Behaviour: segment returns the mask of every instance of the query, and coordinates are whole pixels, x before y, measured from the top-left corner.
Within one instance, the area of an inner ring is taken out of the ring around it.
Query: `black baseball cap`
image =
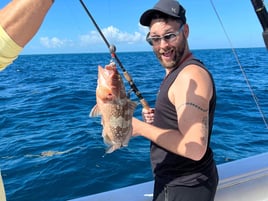
[[[150,26],[151,21],[154,14],[159,12],[175,18],[181,19],[184,25],[186,23],[186,19],[185,14],[186,10],[181,6],[177,0],[159,0],[152,9],[150,9],[144,12],[140,18],[140,24],[146,26]]]

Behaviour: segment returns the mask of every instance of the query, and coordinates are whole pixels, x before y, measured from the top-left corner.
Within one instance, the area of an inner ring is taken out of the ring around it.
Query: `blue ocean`
[[[102,129],[99,118],[89,118],[88,113],[95,104],[95,90],[97,83],[97,66],[108,64],[111,56],[107,53],[96,54],[64,54],[42,55],[22,55],[8,68],[0,74],[0,135],[1,139],[0,154],[0,166],[8,201],[63,201],[152,180],[152,176],[149,158],[149,142],[141,137],[131,139],[129,146],[109,154],[105,154],[106,147],[101,136]],[[217,89],[217,104],[211,145],[218,165],[224,163],[266,152],[268,148],[268,131],[267,127],[268,105],[268,51],[264,48],[235,49],[238,59],[234,55],[232,49],[202,50],[193,50],[194,55],[203,61],[214,76]],[[136,85],[152,108],[154,103],[160,82],[164,76],[164,71],[152,52],[133,52],[116,54],[132,77]],[[140,103],[135,111],[134,116],[141,118],[141,107]],[[129,97],[134,101],[139,101],[132,92]],[[129,84],[125,82],[126,90],[130,90]]]

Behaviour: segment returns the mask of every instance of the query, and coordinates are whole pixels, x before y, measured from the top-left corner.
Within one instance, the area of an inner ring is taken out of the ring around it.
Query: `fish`
[[[108,146],[105,153],[111,153],[118,149],[128,146],[129,141],[132,135],[133,130],[132,125],[132,119],[134,111],[137,105],[137,102],[132,101],[128,98],[122,78],[118,71],[114,62],[104,67],[98,65],[98,76],[96,92],[96,104],[91,110],[89,116],[92,117],[96,117],[101,116],[101,123],[103,127],[102,133],[103,141]]]

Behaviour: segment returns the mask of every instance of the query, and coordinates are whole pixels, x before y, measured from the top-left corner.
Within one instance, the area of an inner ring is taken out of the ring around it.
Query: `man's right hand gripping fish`
[[[93,107],[89,115],[91,117],[101,116],[103,129],[102,134],[104,141],[108,146],[106,153],[111,153],[119,148],[127,146],[130,139],[132,135],[132,119],[135,108],[138,105],[127,97],[123,81],[118,71],[117,71],[115,63],[110,64],[105,66],[105,69],[98,65],[98,83],[96,91],[96,100],[97,104]]]

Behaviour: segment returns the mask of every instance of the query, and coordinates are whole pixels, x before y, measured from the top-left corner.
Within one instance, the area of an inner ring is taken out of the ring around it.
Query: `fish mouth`
[[[106,65],[105,68],[106,70],[115,71],[116,70],[116,66],[113,64],[109,64],[111,65]]]
[[[99,77],[103,77],[105,81],[106,80],[110,78],[108,77],[113,77],[116,73],[116,67],[112,66],[109,65],[104,67],[103,69],[103,67],[99,65],[98,68],[99,73]]]

